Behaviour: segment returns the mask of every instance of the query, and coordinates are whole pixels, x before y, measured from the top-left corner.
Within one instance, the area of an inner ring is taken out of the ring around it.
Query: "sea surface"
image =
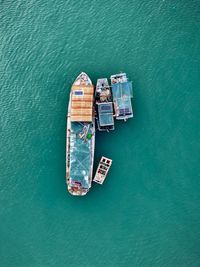
[[[0,267],[110,267],[189,267],[200,267],[200,126],[199,122],[200,92],[200,0],[163,0],[145,1],[141,0],[89,1],[47,0],[29,1],[0,0],[0,179]],[[96,133],[95,169],[101,156],[104,155],[113,159],[113,165],[103,186],[95,184],[85,197],[73,197],[67,191],[65,180],[65,151],[66,117],[70,88],[75,78],[82,70],[89,74],[94,84],[98,78],[124,71],[133,82],[134,92],[133,103],[135,118],[125,122],[116,122],[116,131],[108,133]]]

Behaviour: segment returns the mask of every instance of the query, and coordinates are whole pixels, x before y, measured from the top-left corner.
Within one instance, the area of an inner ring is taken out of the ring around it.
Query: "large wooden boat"
[[[132,88],[132,82],[127,79],[126,73],[119,73],[121,74],[116,74],[111,76],[111,84],[113,99],[115,114],[116,119],[119,120],[126,120],[133,117],[133,112],[132,108],[131,99],[133,97]]]
[[[98,130],[101,131],[107,131],[114,130],[113,108],[112,96],[111,89],[109,85],[108,80],[107,78],[100,78],[102,79],[98,79],[97,82],[95,93],[96,114],[96,115]]]
[[[82,72],[76,79],[71,88],[68,110],[67,121],[67,130],[66,153],[66,182],[68,187],[68,191],[73,195],[82,196],[86,194],[89,190],[91,186],[92,181],[93,169],[94,155],[95,141],[95,130],[94,103],[94,88],[90,79],[86,73]]]

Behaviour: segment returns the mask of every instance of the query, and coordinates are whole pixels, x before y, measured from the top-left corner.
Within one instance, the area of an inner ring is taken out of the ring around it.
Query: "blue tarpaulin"
[[[126,97],[132,98],[133,96],[132,86],[132,82],[122,82],[124,83],[120,83],[112,84],[112,89],[113,99],[115,100],[119,98]]]
[[[113,107],[111,102],[106,102],[108,103],[102,103],[98,104],[99,119],[99,123],[101,127],[102,126],[114,125],[113,114]]]
[[[132,82],[122,82],[124,83],[120,83],[112,84],[112,90],[113,100],[116,106],[117,111],[118,115],[116,118],[118,119],[122,119],[126,118],[133,117],[133,113],[132,109],[131,98],[133,97],[132,86]]]

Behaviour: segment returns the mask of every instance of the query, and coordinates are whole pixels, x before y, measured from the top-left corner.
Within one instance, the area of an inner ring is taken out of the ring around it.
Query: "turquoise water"
[[[200,266],[200,193],[199,146],[200,46],[200,1],[145,1],[139,0],[127,1],[65,1],[61,0],[25,1],[6,1],[0,0],[0,83],[1,155],[0,159],[1,177],[0,263],[1,267],[78,266],[84,267],[103,266],[159,266],[167,267]],[[101,155],[113,158],[113,166],[103,186],[95,185],[87,196],[80,198],[73,197],[67,192],[65,182],[65,135],[67,106],[70,87],[74,79],[82,71],[86,71],[95,84],[97,77],[107,77],[120,71],[125,71],[133,82],[134,90],[134,98],[133,102],[135,118],[125,123],[117,122],[115,132],[98,134],[96,138],[95,167]]]

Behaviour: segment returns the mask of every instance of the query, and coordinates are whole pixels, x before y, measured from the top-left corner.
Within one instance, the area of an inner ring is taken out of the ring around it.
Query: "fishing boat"
[[[97,80],[97,83],[95,92],[95,96],[96,112],[97,126],[99,131],[107,131],[114,130],[113,108],[112,95],[110,87],[107,78],[102,78]]]
[[[67,119],[66,150],[66,181],[68,190],[72,195],[81,196],[85,195],[89,190],[91,186],[92,181],[93,167],[94,158],[95,140],[95,127],[94,104],[93,102],[94,98],[94,88],[92,83],[90,79],[86,73],[82,72],[76,79],[73,84],[71,89],[69,102],[68,109]]]
[[[103,183],[107,175],[112,163],[112,160],[103,156],[101,159],[99,164],[94,178],[93,181],[100,184],[104,184]]]
[[[115,116],[117,120],[122,120],[126,121],[128,119],[133,117],[133,112],[132,108],[131,99],[133,97],[132,88],[132,82],[127,79],[126,73],[119,73],[121,74],[116,74],[111,76],[111,84],[113,100],[114,108],[115,112]]]

